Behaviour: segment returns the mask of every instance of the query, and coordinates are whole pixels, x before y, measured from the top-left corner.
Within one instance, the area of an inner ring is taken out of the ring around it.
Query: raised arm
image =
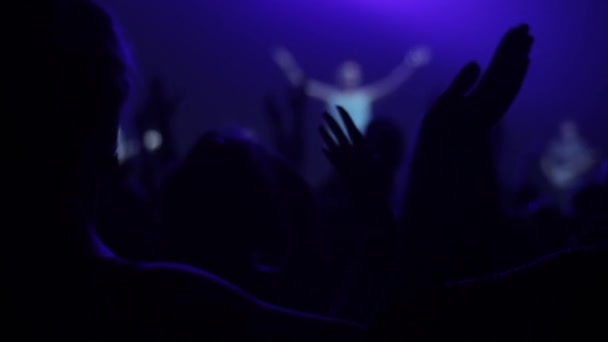
[[[301,68],[300,68],[292,54],[286,48],[278,48],[273,51],[273,58],[276,63],[281,69],[290,83],[294,86],[298,87],[305,83],[306,92],[309,96],[326,101],[329,97],[338,91],[335,87],[319,81],[307,79]]]
[[[418,304],[409,301],[421,299],[420,293],[436,287],[440,289],[447,280],[462,278],[463,273],[477,272],[487,266],[485,258],[492,259],[495,242],[497,225],[503,225],[496,213],[500,207],[494,172],[491,163],[491,152],[488,148],[487,138],[493,127],[500,121],[515,99],[527,74],[530,52],[533,41],[527,25],[520,25],[507,33],[498,46],[491,63],[483,75],[478,64],[471,63],[464,67],[452,83],[433,105],[420,123],[415,147],[409,167],[402,222],[404,234],[400,239],[400,267],[401,273],[393,299],[387,300],[387,308],[378,319],[372,330],[374,335],[393,336],[399,333],[416,335],[404,327],[402,316],[421,317],[419,309],[430,317],[444,310],[424,300]],[[425,325],[416,324],[417,328],[433,329],[440,325],[427,321]],[[402,308],[396,310],[389,308],[395,303]],[[474,271],[462,267],[472,265]]]
[[[351,265],[345,273],[339,295],[333,301],[331,316],[348,318],[361,322],[368,322],[373,319],[392,279],[395,266],[397,230],[390,204],[392,179],[386,172],[386,161],[381,160],[382,151],[376,150],[359,130],[350,116],[342,107],[337,107],[338,111],[344,125],[343,129],[334,117],[326,112],[324,116],[326,127],[320,127],[320,133],[325,145],[324,153],[335,168],[350,192],[352,201],[353,217],[358,223],[355,230],[359,240],[356,253],[351,254]]]
[[[421,67],[429,63],[431,56],[430,50],[426,47],[419,47],[410,51],[406,56],[400,65],[395,68],[389,75],[373,84],[367,86],[364,90],[371,98],[376,99],[383,97],[394,91],[411,77],[417,68]]]

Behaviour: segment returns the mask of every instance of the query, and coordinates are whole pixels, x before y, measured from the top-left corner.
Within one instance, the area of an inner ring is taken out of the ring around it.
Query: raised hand
[[[424,117],[408,173],[408,181],[403,210],[408,231],[407,241],[408,259],[413,261],[409,268],[422,287],[466,274],[468,264],[457,260],[475,260],[482,266],[484,262],[481,251],[483,243],[489,243],[488,227],[494,227],[496,235],[502,224],[502,215],[499,202],[499,189],[494,166],[492,145],[490,141],[490,128],[502,118],[519,92],[528,69],[529,55],[533,41],[527,25],[521,25],[507,32],[499,44],[490,65],[477,85],[481,72],[479,65],[473,62],[465,66]],[[472,246],[471,240],[479,242]]]
[[[528,25],[521,25],[507,33],[500,43],[486,72],[483,76],[472,96],[478,104],[477,114],[481,116],[477,118],[487,124],[492,125],[498,122],[510,107],[521,88],[528,70],[529,62],[529,57],[534,38],[530,35]]]
[[[521,25],[507,32],[498,47],[488,68],[475,88],[471,91],[479,77],[481,72],[479,65],[474,62],[470,63],[463,68],[447,90],[438,99],[427,114],[425,120],[425,124],[429,124],[439,128],[439,126],[456,133],[464,133],[473,129],[486,129],[497,123],[511,106],[522,85],[528,69],[530,52],[534,38],[529,33],[529,26]]]
[[[420,67],[428,64],[432,58],[432,54],[430,48],[424,46],[420,46],[413,49],[406,55],[405,59],[405,63],[410,66],[415,67]]]
[[[275,48],[272,52],[272,57],[275,62],[279,67],[285,75],[290,83],[295,86],[303,86],[305,80],[305,76],[302,70],[301,70],[292,54],[286,49],[281,47],[282,48]]]
[[[326,126],[319,127],[320,134],[324,142],[324,146],[323,152],[327,158],[347,184],[357,195],[374,197],[386,195],[384,187],[379,185],[384,183],[382,177],[382,173],[380,169],[379,156],[370,149],[364,136],[358,129],[349,115],[343,107],[337,107],[340,116],[344,124],[345,130],[339,125],[335,118],[328,113],[324,113],[324,119]]]
[[[272,53],[273,60],[282,68],[289,68],[295,65],[295,59],[291,53],[286,48],[282,47],[278,47],[273,50]]]

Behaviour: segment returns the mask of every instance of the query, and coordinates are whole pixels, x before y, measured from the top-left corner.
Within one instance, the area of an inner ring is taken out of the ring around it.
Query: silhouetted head
[[[164,200],[165,221],[168,235],[167,239],[175,248],[171,252],[183,259],[178,261],[193,263],[234,280],[235,275],[249,270],[252,253],[261,241],[272,238],[277,225],[275,186],[267,155],[261,146],[241,137],[213,132],[205,135],[197,142],[176,172],[170,176],[166,184]]]
[[[29,131],[27,144],[28,150],[26,158],[37,166],[40,176],[47,175],[50,181],[75,196],[88,196],[99,181],[113,171],[116,165],[116,146],[119,115],[127,98],[130,84],[129,75],[130,67],[124,45],[117,33],[114,21],[108,13],[91,1],[53,1],[53,25],[39,28],[50,35],[49,44],[41,47],[47,54],[39,54],[48,63],[46,73],[37,76],[47,78],[34,82],[52,86],[41,93],[30,93],[31,103],[49,99],[48,107],[44,110],[29,108],[23,118],[27,123],[25,131]],[[54,162],[48,163],[50,157]]]
[[[22,54],[20,63],[24,63],[18,78],[10,82],[13,94],[7,97],[17,110],[6,123],[5,130],[20,136],[15,142],[16,153],[6,155],[10,159],[11,189],[15,188],[13,205],[22,206],[33,212],[21,219],[44,220],[47,225],[30,235],[48,233],[49,236],[31,236],[32,239],[44,240],[48,238],[67,239],[76,231],[67,232],[68,222],[60,228],[58,221],[65,220],[83,221],[91,219],[94,195],[99,184],[115,170],[117,163],[115,156],[119,115],[127,98],[129,85],[127,57],[113,21],[109,14],[91,1],[38,1],[35,6],[28,5],[20,23],[28,28],[19,39],[24,41],[14,52]]]
[[[337,74],[337,81],[340,87],[347,89],[353,89],[361,86],[363,81],[363,73],[361,67],[357,62],[353,61],[345,61],[339,68]]]
[[[567,120],[560,123],[560,134],[563,139],[569,140],[573,140],[578,138],[579,136],[579,131],[578,126],[575,121],[571,120]]]

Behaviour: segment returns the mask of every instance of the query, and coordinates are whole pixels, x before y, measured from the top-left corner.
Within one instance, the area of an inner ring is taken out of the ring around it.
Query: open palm
[[[499,122],[512,104],[520,90],[528,70],[530,52],[533,41],[527,25],[521,25],[511,30],[504,36],[499,45],[488,68],[479,81],[481,70],[478,64],[474,62],[470,63],[463,68],[450,86],[433,105],[425,117],[424,125],[431,126],[435,129],[465,134],[473,130],[486,129]],[[477,86],[473,88],[477,82]]]

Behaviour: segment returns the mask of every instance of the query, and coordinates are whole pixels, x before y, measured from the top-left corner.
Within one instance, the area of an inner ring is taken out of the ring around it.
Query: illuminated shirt
[[[338,92],[328,98],[328,110],[330,114],[334,116],[341,126],[344,126],[336,108],[336,106],[342,106],[350,115],[358,129],[364,134],[372,118],[372,99],[365,91],[354,90],[352,91]]]

